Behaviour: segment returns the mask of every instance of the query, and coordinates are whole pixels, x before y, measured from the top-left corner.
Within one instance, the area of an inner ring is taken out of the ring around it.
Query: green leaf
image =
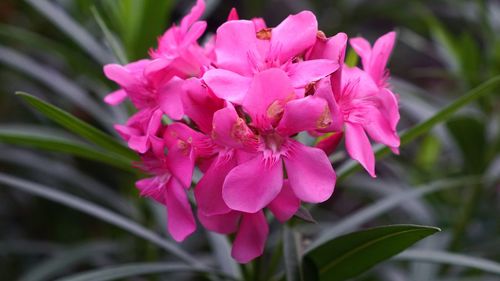
[[[304,279],[300,260],[301,260],[299,249],[299,240],[298,233],[293,230],[292,226],[285,224],[283,232],[283,253],[285,269],[286,281],[303,281]]]
[[[32,106],[42,113],[47,117],[65,128],[77,134],[99,146],[105,149],[122,156],[123,157],[132,160],[138,160],[137,155],[121,143],[111,136],[105,133],[65,111],[38,98],[32,95],[22,92],[15,93],[22,98]]]
[[[438,181],[406,191],[400,192],[382,199],[358,211],[335,223],[334,226],[321,233],[309,246],[309,250],[317,247],[336,237],[373,219],[381,215],[395,207],[409,200],[416,198],[435,192],[456,187],[479,183],[481,179],[480,177],[461,177],[453,179],[443,180]]]
[[[421,123],[405,131],[400,134],[401,141],[401,145],[406,144],[428,131],[436,125],[447,120],[457,111],[468,104],[476,100],[483,95],[494,92],[492,90],[500,85],[500,76],[496,76],[471,90],[444,108],[428,119]],[[361,168],[358,162],[350,160],[337,169],[337,183],[343,180],[351,174]],[[375,150],[375,155],[378,159],[390,153],[390,148],[383,146],[376,146]]]
[[[188,253],[169,241],[132,220],[122,216],[98,205],[69,194],[65,193],[43,185],[5,174],[0,172],[0,183],[37,196],[56,202],[92,216],[106,222],[116,226],[130,233],[146,240],[164,249],[181,260],[192,265],[201,266],[197,259],[192,256]]]
[[[239,266],[231,256],[231,245],[229,241],[227,236],[209,231],[206,231],[207,237],[214,255],[222,272],[223,272],[227,275],[232,277],[236,279],[241,279],[242,275]]]
[[[58,279],[55,281],[98,281],[117,280],[123,278],[153,274],[165,273],[188,272],[202,274],[212,274],[221,276],[231,280],[237,280],[214,270],[204,268],[189,266],[178,263],[133,263],[129,264],[116,266],[84,272],[79,274]]]
[[[40,128],[33,126],[10,125],[8,126],[0,126],[0,142],[9,144],[25,146],[37,148],[45,150],[64,153],[95,161],[104,163],[121,169],[126,171],[137,172],[131,165],[131,161],[115,154],[104,152],[85,143],[75,139],[68,135],[56,130],[44,128]]]
[[[408,250],[400,254],[395,257],[395,260],[403,260],[434,263],[450,264],[448,265],[467,267],[478,269],[483,271],[500,275],[500,263],[493,261],[481,258],[445,252],[440,251],[428,250]]]
[[[314,267],[320,280],[337,281],[346,280],[356,276],[368,270],[377,264],[399,253],[420,240],[439,231],[439,228],[425,226],[411,225],[392,225],[373,228],[352,233],[347,234],[334,239],[306,253],[305,258],[305,263],[309,268]]]
[[[62,251],[57,254],[53,257],[44,260],[28,270],[17,280],[22,281],[30,281],[53,280],[54,277],[66,272],[73,267],[85,261],[96,257],[102,255],[113,253],[118,253],[123,251],[124,247],[116,242],[104,241],[85,243],[74,248]]]
[[[116,36],[112,32],[109,28],[101,15],[95,6],[91,6],[91,11],[97,23],[104,35],[108,44],[113,52],[113,53],[120,64],[125,64],[128,62],[126,54],[122,44]]]
[[[101,64],[105,64],[111,62],[112,57],[107,50],[102,47],[92,36],[91,34],[87,32],[85,28],[75,21],[61,8],[49,1],[45,0],[27,0],[25,1],[44,16],[76,43],[91,57]]]

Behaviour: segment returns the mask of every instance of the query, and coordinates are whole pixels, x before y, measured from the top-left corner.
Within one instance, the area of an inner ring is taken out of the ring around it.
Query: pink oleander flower
[[[198,220],[206,229],[225,234],[235,233],[232,255],[238,262],[245,263],[263,254],[269,230],[266,212],[270,212],[279,222],[285,222],[294,216],[302,202],[319,203],[330,199],[335,187],[336,175],[327,155],[333,152],[345,135],[345,148],[350,156],[361,163],[371,176],[375,176],[375,161],[370,140],[385,144],[396,152],[400,142],[395,130],[400,116],[397,99],[389,88],[386,65],[394,44],[395,34],[390,32],[377,40],[373,47],[361,37],[349,41],[361,58],[363,68],[345,66],[344,60],[348,39],[344,32],[328,38],[318,28],[314,13],[304,11],[288,17],[274,28],[268,28],[264,19],[240,20],[235,8],[229,13],[227,21],[218,28],[216,34],[207,36],[202,47],[198,42],[204,35],[207,23],[199,20],[205,9],[204,1],[199,0],[178,25],[173,25],[158,40],[158,47],[149,51],[149,58],[123,65],[111,64],[104,66],[104,74],[121,88],[105,97],[107,104],[116,105],[128,98],[137,110],[124,125],[115,125],[116,131],[142,159],[136,166],[151,176],[136,182],[141,195],[149,197],[166,207],[168,220],[167,229],[175,241],[182,241],[196,230],[196,223],[191,204],[195,207]],[[300,133],[306,133],[319,138],[315,146],[307,146],[295,137]],[[191,182],[195,168],[203,174],[198,183]],[[194,202],[189,201],[191,190],[194,195]]]
[[[256,19],[252,21],[244,20],[232,20],[225,23],[217,30],[215,43],[216,63],[216,68],[208,70],[203,76],[203,80],[214,93],[218,97],[237,104],[241,104],[248,89],[254,75],[259,72],[272,68],[280,68],[290,77],[293,87],[299,89],[298,93],[303,94],[307,85],[331,74],[339,68],[338,62],[326,59],[304,60],[304,53],[314,45],[318,31],[316,18],[311,12],[305,11],[298,14],[290,16],[277,26],[273,28],[262,27],[263,22]],[[300,28],[301,32],[297,32]]]

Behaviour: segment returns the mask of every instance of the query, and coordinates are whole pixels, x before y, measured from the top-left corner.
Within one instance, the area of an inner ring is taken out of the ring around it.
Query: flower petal
[[[172,119],[177,120],[183,119],[184,112],[181,97],[183,93],[182,86],[185,81],[178,78],[173,78],[162,87],[159,91],[159,105],[161,109],[166,115]]]
[[[241,263],[246,263],[263,254],[263,253],[269,230],[269,227],[263,212],[261,211],[254,214],[243,214],[237,234],[232,249],[232,257]]]
[[[238,229],[238,224],[241,216],[241,212],[232,211],[224,214],[208,216],[204,214],[198,210],[198,218],[201,224],[208,230],[223,234],[228,234],[236,232]]]
[[[345,143],[347,151],[351,157],[359,162],[372,177],[375,177],[375,160],[371,145],[367,136],[362,126],[358,124],[354,124],[346,121],[345,126]]]
[[[293,87],[298,88],[304,87],[310,83],[315,82],[331,74],[336,71],[339,67],[339,63],[337,61],[324,59],[317,59],[290,64],[287,69],[287,73],[292,81]]]
[[[315,43],[318,26],[315,15],[309,11],[304,11],[297,14],[288,16],[288,17],[272,30],[271,44],[271,48],[279,52],[279,60],[283,63],[303,53]]]
[[[168,214],[167,227],[170,234],[172,235],[173,239],[179,242],[184,240],[189,235],[195,231],[196,225],[190,204],[185,190],[178,181],[173,178],[171,178],[168,184],[165,199],[166,206]]]
[[[217,29],[216,38],[216,48],[217,66],[220,68],[236,72],[242,75],[250,76],[252,73],[248,58],[249,54],[256,50],[256,32],[252,21],[244,20],[235,20],[226,22]]]
[[[213,69],[206,72],[202,78],[215,95],[220,98],[240,105],[244,98],[250,87],[251,79],[240,75],[234,72],[222,69]]]
[[[283,110],[286,101],[294,99],[295,95],[291,82],[286,73],[280,69],[276,68],[272,68],[256,74],[253,80],[248,93],[243,101],[243,107],[252,119],[252,121],[255,125],[264,127],[269,126],[272,120],[277,118],[278,119]]]
[[[283,181],[283,174],[281,162],[279,159],[266,158],[259,152],[256,157],[237,166],[229,172],[225,180],[222,193],[224,201],[231,209],[250,213],[254,213],[260,210],[266,206],[279,194]]]
[[[288,180],[285,180],[282,188],[280,192],[276,198],[268,205],[268,207],[274,215],[279,221],[283,223],[290,219],[297,211],[300,206],[300,201],[295,195],[290,185]]]
[[[238,116],[233,106],[228,102],[227,107],[219,110],[215,113],[213,118],[212,137],[218,144],[232,148],[243,149],[251,151],[256,148],[257,142],[257,138],[246,124],[244,120]]]
[[[312,147],[308,147],[296,141],[291,140],[289,144],[289,150],[284,160],[289,182],[296,196],[303,201],[313,203],[325,202],[332,194],[335,186],[336,176],[332,166],[325,152],[320,149]]]
[[[122,89],[112,92],[105,96],[104,100],[107,104],[112,105],[112,106],[117,105],[124,101],[127,97],[127,94],[125,90]]]
[[[231,210],[224,201],[222,197],[222,190],[225,179],[227,175],[237,164],[235,157],[231,154],[224,155],[219,155],[206,172],[196,186],[194,192],[195,198],[198,205],[198,212],[199,212],[206,216],[210,216],[222,214],[230,212]]]
[[[285,105],[283,117],[282,117],[277,129],[281,134],[290,135],[304,131],[328,128],[331,124],[332,121],[327,102],[323,99],[312,96],[307,96],[307,97],[290,101]]]

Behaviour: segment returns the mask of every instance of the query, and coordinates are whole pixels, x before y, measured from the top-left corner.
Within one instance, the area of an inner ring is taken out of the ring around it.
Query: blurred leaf
[[[285,269],[285,275],[287,281],[303,281],[304,279],[301,266],[301,256],[299,252],[299,241],[298,234],[293,230],[292,226],[285,224],[283,232],[283,253]]]
[[[50,21],[58,28],[74,41],[95,60],[101,64],[105,64],[111,62],[112,56],[87,32],[85,28],[75,21],[68,15],[66,14],[64,10],[51,2],[46,0],[24,0],[48,19]]]
[[[231,245],[226,235],[215,233],[208,230],[206,233],[212,249],[222,272],[231,277],[235,279],[240,279],[242,278],[240,269],[238,265],[235,261],[231,256]]]
[[[130,160],[121,157],[121,156],[101,151],[80,141],[74,139],[70,136],[59,131],[42,127],[14,125],[10,125],[8,126],[0,126],[0,142],[17,145],[33,147],[45,150],[65,153],[100,162],[119,168],[126,171],[135,172],[137,171],[132,167]]]
[[[485,124],[476,118],[465,116],[457,116],[446,123],[449,132],[453,135],[455,141],[460,148],[463,158],[465,169],[474,173],[479,173],[483,172],[487,164],[485,160],[486,156],[486,150],[488,146],[486,139],[486,133]]]
[[[53,278],[65,273],[74,266],[80,264],[86,260],[94,258],[101,255],[120,252],[124,250],[124,245],[118,244],[117,242],[103,241],[101,242],[97,242],[83,243],[72,249],[65,250],[60,252],[53,257],[46,259],[25,272],[18,280],[21,281],[37,281],[54,280]]]
[[[457,178],[437,181],[424,186],[415,188],[407,191],[403,191],[390,196],[388,196],[358,211],[335,223],[334,226],[322,233],[313,241],[309,247],[309,250],[316,248],[339,235],[359,226],[381,215],[395,207],[409,200],[417,198],[428,194],[446,189],[453,188],[470,184],[476,184],[482,180],[477,177],[461,177]]]
[[[419,167],[424,170],[430,172],[435,171],[434,167],[436,163],[439,158],[442,146],[440,140],[435,135],[429,135],[424,138],[419,148],[419,153],[416,158],[416,162]]]
[[[188,272],[202,274],[211,274],[223,276],[231,280],[238,280],[226,276],[223,274],[214,270],[208,269],[177,263],[132,263],[130,264],[122,265],[89,271],[74,275],[58,279],[55,281],[100,281],[115,280],[129,277],[163,273]]]
[[[408,250],[400,254],[395,257],[396,260],[403,260],[423,262],[436,263],[442,263],[451,265],[456,266],[469,267],[496,274],[500,275],[500,263],[493,261],[481,258],[470,256],[452,253],[438,251],[428,250]]]
[[[174,0],[166,0],[162,1],[150,0],[124,0],[120,1],[105,1],[103,4],[107,7],[107,11],[112,21],[118,24],[119,32],[128,54],[129,60],[134,60],[142,58],[146,56],[149,48],[155,45],[157,37],[163,34],[167,26]]]
[[[500,86],[500,76],[497,76],[490,79],[466,93],[439,111],[431,117],[423,122],[401,133],[400,132],[401,144],[403,146],[428,131],[436,125],[447,120],[457,111],[461,108],[474,101],[485,94],[492,93],[494,88]],[[341,181],[354,172],[360,169],[359,163],[350,159],[348,162],[347,162],[337,169],[337,178],[338,182]],[[390,148],[383,146],[376,146],[374,150],[376,157],[380,158],[386,155],[390,152]]]
[[[345,64],[350,67],[354,67],[357,66],[359,58],[354,49],[350,48],[347,53],[345,60]]]
[[[104,35],[115,56],[117,60],[120,64],[125,64],[128,62],[126,54],[122,44],[119,40],[111,31],[106,24],[104,20],[99,12],[95,6],[92,6],[91,9],[93,15],[96,21]]]
[[[105,204],[126,215],[136,218],[139,216],[139,212],[135,205],[128,201],[110,187],[105,185],[71,165],[67,163],[59,161],[59,159],[50,159],[46,157],[42,157],[33,152],[9,147],[0,146],[3,151],[0,155],[0,161],[22,166],[25,169],[38,171],[48,177],[65,182],[70,183],[72,188],[76,187],[81,189],[85,193],[89,194],[95,199]]]
[[[113,121],[112,116],[90,97],[86,90],[82,89],[79,85],[68,79],[58,72],[45,65],[40,64],[29,57],[12,49],[0,46],[0,63],[3,63],[42,83],[62,97],[70,101],[93,116],[98,121],[107,128],[111,130]]]
[[[193,266],[201,266],[197,259],[177,246],[176,244],[170,242],[134,221],[113,212],[93,203],[40,184],[32,182],[2,173],[0,173],[0,183],[29,193],[61,204],[87,214],[118,227],[132,234],[142,238],[164,249],[181,260]]]
[[[135,153],[111,136],[101,131],[89,124],[77,118],[69,113],[34,96],[23,92],[17,92],[16,94],[53,121],[84,138],[103,148],[130,160],[139,160]]]
[[[346,280],[356,276],[368,270],[377,264],[397,254],[422,239],[441,230],[434,227],[411,225],[393,225],[373,228],[344,235],[329,241],[314,249],[306,252],[305,259],[306,265],[310,267],[315,267],[318,273],[319,280],[337,281]]]
[[[294,215],[294,216],[303,220],[310,223],[317,223],[317,222],[313,217],[309,211],[309,210],[304,207],[305,206],[300,206],[300,207]]]

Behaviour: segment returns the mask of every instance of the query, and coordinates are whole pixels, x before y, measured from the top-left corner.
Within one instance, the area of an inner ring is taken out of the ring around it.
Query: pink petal
[[[306,146],[296,141],[291,140],[289,146],[289,150],[284,160],[289,182],[296,196],[303,201],[313,203],[325,202],[332,194],[335,186],[336,176],[332,166],[326,154],[320,149]]]
[[[363,67],[366,71],[370,66],[370,62],[371,54],[372,52],[370,43],[365,39],[361,37],[357,37],[349,40],[350,45],[351,45],[354,50],[362,60]]]
[[[336,62],[343,63],[344,57],[347,41],[347,35],[344,33],[339,33],[327,39],[317,38],[316,42],[314,46],[311,50],[307,57],[309,59],[325,59],[332,60]]]
[[[206,72],[202,78],[215,95],[220,98],[240,105],[244,98],[250,87],[251,79],[240,75],[234,72],[222,69],[213,69]]]
[[[241,212],[232,211],[228,213],[218,215],[206,216],[202,212],[198,211],[198,218],[201,224],[208,230],[223,234],[228,234],[236,232],[238,229],[238,224],[241,216]]]
[[[297,211],[300,206],[300,201],[295,195],[288,181],[289,180],[285,180],[282,188],[280,192],[276,198],[268,205],[268,207],[274,215],[279,221],[283,223],[290,219]]]
[[[371,145],[365,132],[362,126],[358,124],[347,122],[345,125],[345,143],[347,151],[351,157],[359,162],[372,177],[375,177],[375,160]]]
[[[331,115],[331,121],[332,121],[331,125],[323,131],[328,132],[335,131],[341,131],[343,127],[343,115],[337,102],[335,98],[333,89],[330,79],[321,79],[316,85],[316,90],[314,94],[315,97],[321,98],[327,101],[328,105]],[[340,70],[331,75],[340,75]],[[324,130],[319,130],[320,131]]]
[[[167,227],[174,240],[179,242],[184,240],[189,235],[195,231],[196,225],[192,211],[186,192],[179,182],[174,179],[171,179],[168,185],[165,199],[168,216]]]
[[[288,17],[272,30],[271,44],[272,48],[279,51],[279,60],[283,63],[304,52],[314,44],[316,39],[316,35],[318,30],[316,17],[311,11],[304,11],[297,14],[288,16]]]
[[[339,67],[339,62],[332,60],[319,59],[315,60],[310,60],[292,64],[287,68],[287,72],[291,80],[294,87],[297,88],[305,87],[309,83],[315,82],[331,74],[336,71]]]
[[[104,101],[108,104],[113,106],[119,104],[124,101],[127,97],[127,92],[122,89],[112,92],[105,96]]]
[[[304,131],[328,128],[332,122],[330,113],[327,102],[324,99],[311,96],[307,96],[307,97],[290,101],[285,105],[283,117],[282,117],[277,129],[281,134],[290,135]]]
[[[139,136],[133,135],[129,137],[128,144],[129,148],[139,153],[145,153],[149,149],[148,140],[148,136],[139,135],[141,136]]]
[[[184,34],[190,26],[196,21],[200,18],[205,10],[205,4],[204,0],[197,0],[196,4],[191,9],[189,13],[181,20],[181,25],[180,23],[181,29],[183,30]]]
[[[140,190],[140,195],[143,196],[149,197],[161,204],[165,204],[165,194],[164,183],[157,178],[159,177],[150,177],[152,178],[147,178],[139,180],[135,183],[136,187]]]
[[[213,120],[212,137],[218,144],[232,148],[244,149],[249,150],[253,150],[257,144],[257,138],[246,124],[244,120],[238,116],[234,108],[230,103],[227,107],[219,110],[214,114]]]
[[[193,120],[201,131],[208,134],[212,129],[212,119],[214,112],[215,112],[224,106],[224,102],[209,94],[206,87],[202,84],[200,80],[195,78],[192,78],[184,81],[183,89],[185,92],[181,97],[185,113],[189,118]]]
[[[271,158],[265,159],[262,153],[258,153],[252,160],[242,163],[230,171],[225,180],[222,191],[224,200],[231,209],[250,213],[254,213],[260,210],[266,206],[279,194],[283,181],[283,174],[281,160]]]
[[[177,120],[183,119],[184,112],[181,97],[183,93],[182,86],[185,81],[178,78],[173,78],[160,89],[158,94],[159,96],[159,104],[161,109],[166,115],[172,119]]]
[[[239,20],[239,16],[237,12],[236,8],[233,7],[230,11],[229,15],[228,16],[227,21],[238,20]]]
[[[333,153],[340,142],[343,136],[343,132],[333,132],[324,137],[321,137],[315,145],[315,147],[316,147],[322,150],[328,155],[332,154]]]
[[[241,263],[246,263],[263,254],[264,249],[268,234],[269,228],[264,213],[261,211],[254,214],[243,214],[237,234],[232,249],[232,257]]]
[[[378,39],[375,43],[372,50],[370,61],[370,68],[366,69],[379,86],[383,86],[381,84],[385,79],[384,77],[385,73],[385,69],[394,45],[396,36],[396,32],[389,32]],[[362,68],[367,68],[364,64]]]
[[[195,187],[194,193],[198,207],[198,211],[204,215],[209,216],[217,215],[227,213],[231,211],[222,198],[222,190],[225,179],[227,175],[237,164],[236,159],[231,155],[219,155],[217,159],[212,164]]]
[[[389,121],[392,130],[396,131],[396,128],[400,118],[399,108],[398,101],[397,97],[390,90],[386,88],[382,88],[379,92],[378,96],[383,106],[383,113]]]
[[[388,146],[397,148],[400,144],[400,140],[395,131],[392,130],[390,122],[382,114],[379,110],[373,110],[370,114],[370,119],[369,123],[363,126],[363,127],[370,137],[377,142],[384,144]]]
[[[253,80],[248,93],[243,102],[243,106],[252,119],[253,123],[262,125],[263,127],[268,126],[271,121],[281,114],[285,103],[287,101],[295,98],[295,93],[290,80],[285,72],[277,68],[272,68],[256,74]]]
[[[207,25],[208,24],[204,21],[200,21],[196,22],[190,27],[188,32],[184,35],[182,47],[189,47],[190,44],[196,43],[196,42],[203,34],[206,29]]]
[[[217,29],[216,46],[215,50],[217,59],[217,67],[228,70],[244,75],[250,76],[252,73],[248,58],[249,53],[252,53],[256,48],[256,33],[253,22],[245,20],[227,21]]]

